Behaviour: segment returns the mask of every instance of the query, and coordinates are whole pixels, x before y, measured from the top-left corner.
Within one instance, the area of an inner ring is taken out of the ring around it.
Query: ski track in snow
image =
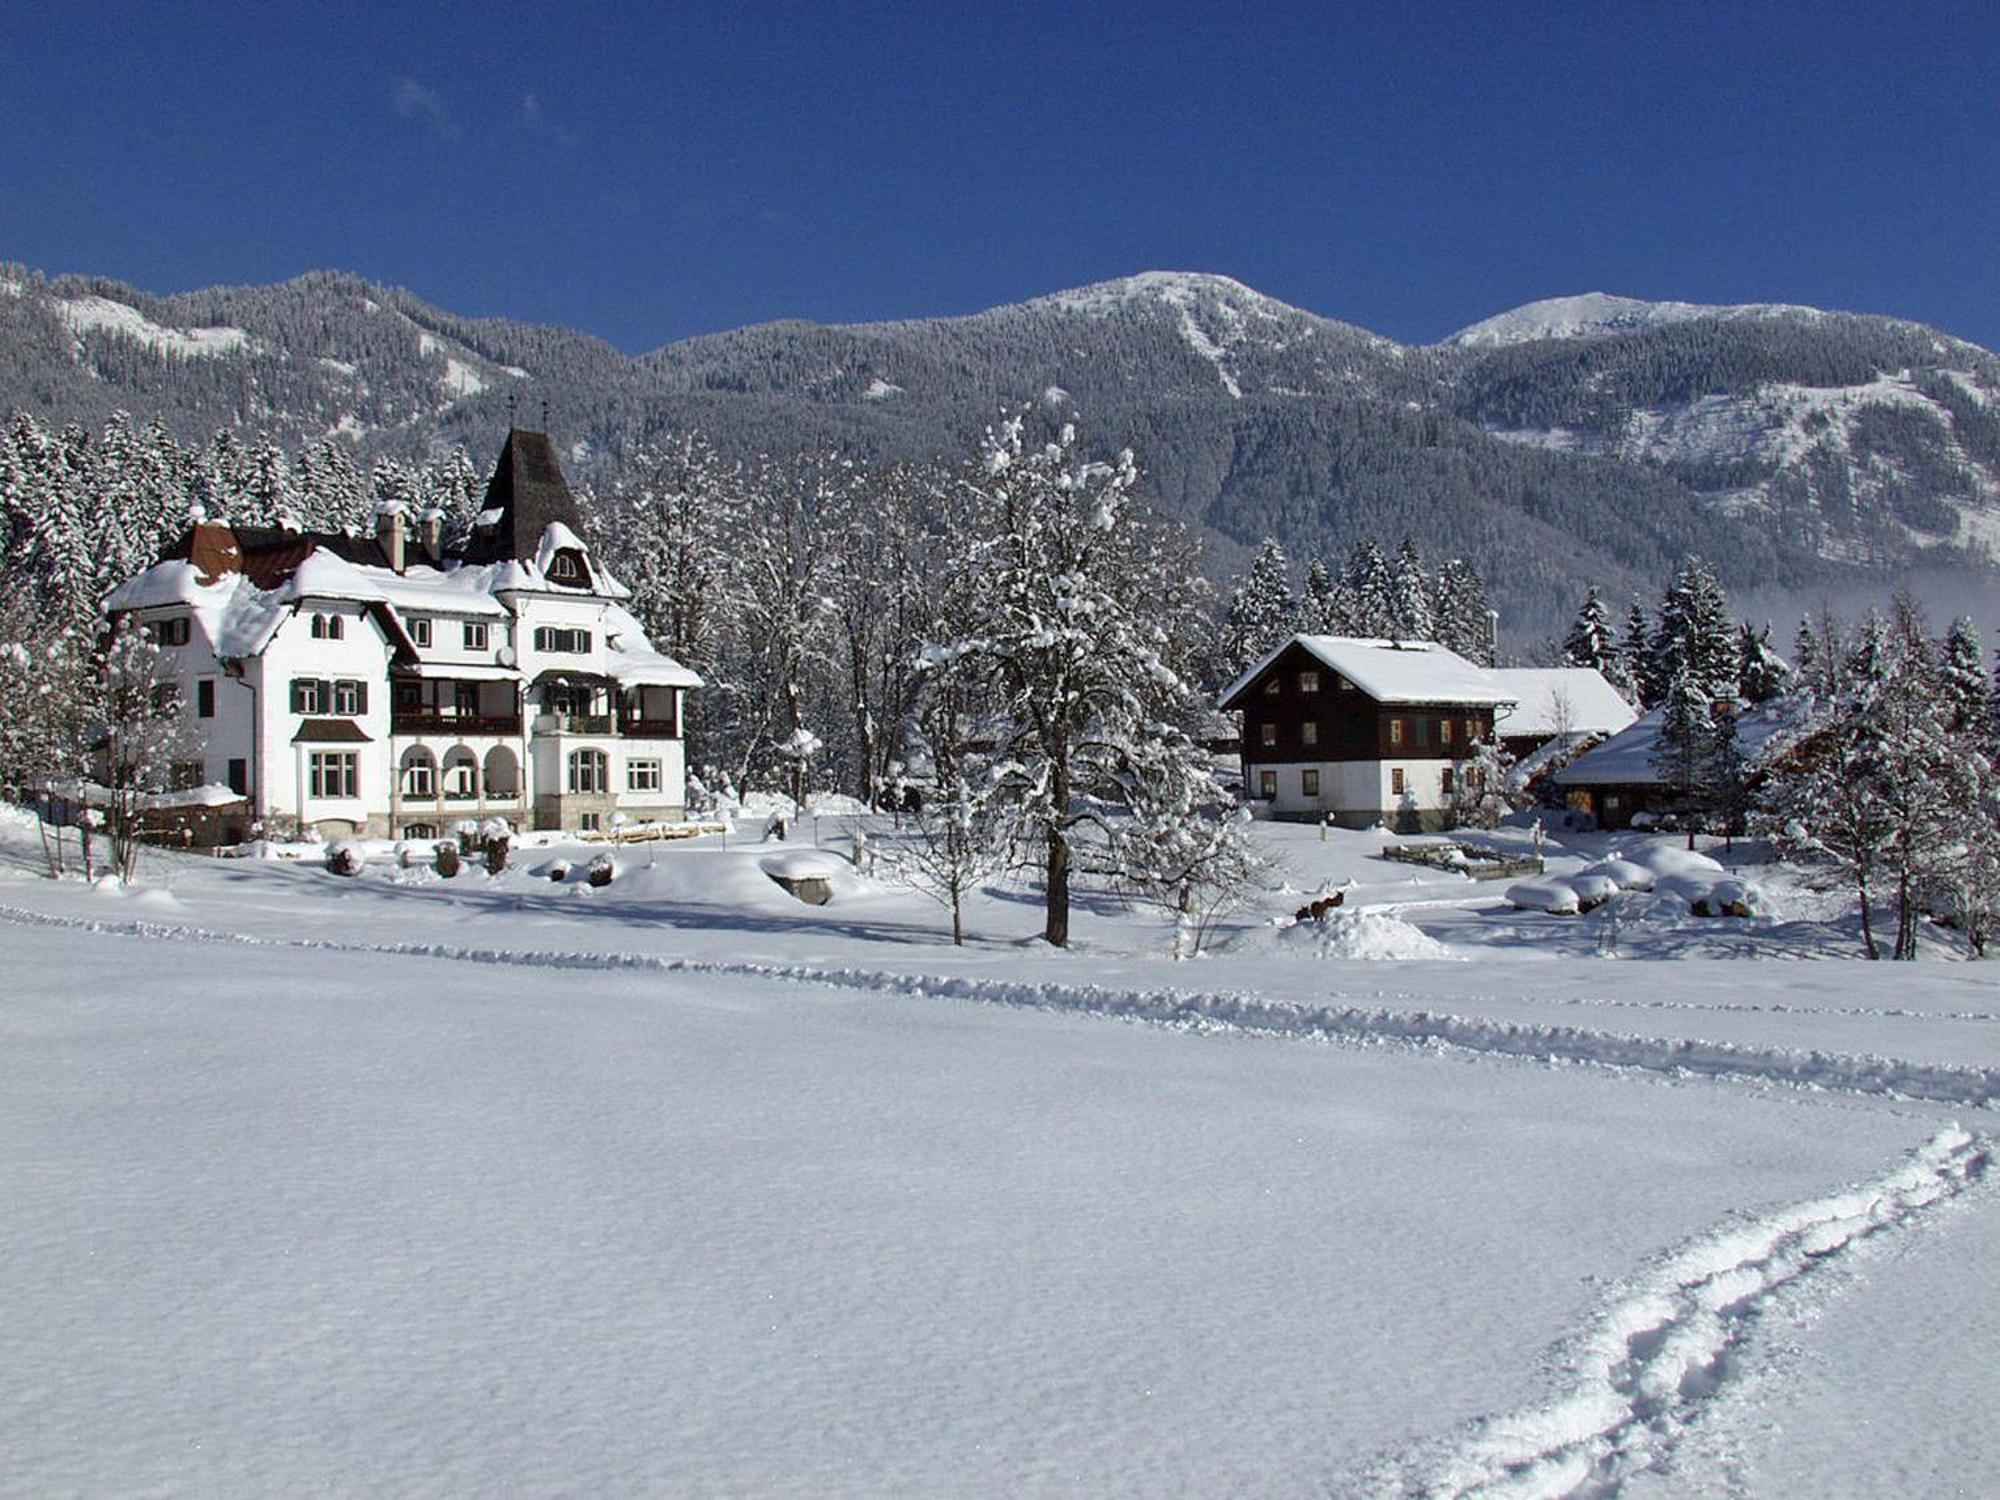
[[[1376,1467],[1365,1481],[1373,1492],[1387,1495],[1522,1500],[1613,1496],[1634,1476],[1669,1464],[1678,1440],[1720,1396],[1762,1312],[1803,1278],[1876,1234],[1903,1226],[1983,1180],[1990,1164],[1990,1143],[1954,1126],[1941,1131],[1897,1168],[1872,1182],[1721,1227],[1699,1237],[1629,1284],[1593,1329],[1570,1344],[1570,1390],[1546,1403],[1477,1422],[1455,1443],[1425,1445]]]
[[[404,942],[374,944],[315,938],[267,938],[143,920],[121,922],[51,915],[0,905],[0,921],[154,939],[400,956],[575,971],[640,972],[786,980],[823,987],[915,998],[941,998],[1142,1021],[1181,1027],[1366,1043],[1387,1043],[1553,1063],[1592,1064],[1661,1074],[1759,1082],[1981,1108],[2000,1100],[2000,1069],[1923,1063],[1889,1057],[1738,1045],[1718,1041],[1637,1036],[1578,1027],[1486,1020],[1416,1009],[1289,1005],[1238,992],[1169,989],[1119,990],[1098,986],[917,975],[805,965],[674,958],[645,954],[515,950]]]

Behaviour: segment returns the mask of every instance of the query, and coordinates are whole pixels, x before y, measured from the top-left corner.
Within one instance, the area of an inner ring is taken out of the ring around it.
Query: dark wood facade
[[[1243,714],[1242,754],[1249,785],[1254,785],[1254,768],[1260,763],[1431,760],[1449,762],[1466,758],[1472,745],[1492,732],[1493,710],[1490,705],[1381,703],[1336,673],[1296,641],[1279,655],[1231,701]]]

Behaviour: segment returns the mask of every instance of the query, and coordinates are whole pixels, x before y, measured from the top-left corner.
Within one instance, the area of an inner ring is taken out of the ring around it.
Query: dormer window
[[[187,645],[190,637],[189,620],[183,616],[156,621],[147,628],[156,645],[164,647]]]
[[[344,622],[342,616],[335,614],[316,614],[311,617],[311,637],[315,639],[338,640],[344,637]]]
[[[576,585],[588,583],[588,572],[580,554],[572,550],[564,549],[556,552],[550,560],[549,575],[554,582]]]

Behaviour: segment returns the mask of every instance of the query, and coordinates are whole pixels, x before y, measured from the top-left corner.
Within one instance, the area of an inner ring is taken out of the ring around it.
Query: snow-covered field
[[[2000,1074],[2000,998],[1982,965],[1859,963],[1842,896],[1751,867],[1760,916],[1700,919],[1660,888],[1569,918],[1514,907],[1505,885],[1379,860],[1381,837],[1262,827],[1288,886],[1232,920],[1207,958],[1175,965],[1164,919],[1098,899],[1079,915],[1076,951],[1046,951],[1032,891],[983,896],[956,951],[939,907],[845,868],[847,823],[826,819],[780,846],[744,836],[622,849],[610,887],[585,884],[590,848],[522,849],[508,872],[446,879],[383,858],[349,881],[311,864],[150,856],[133,891],[42,879],[31,827],[0,828],[0,1489],[8,1494],[1475,1494],[1990,1494],[2000,1211],[1986,1159]],[[1549,845],[1553,876],[1645,850],[1629,837]],[[804,906],[767,877],[819,863],[834,899]],[[1347,894],[1329,926],[1275,924],[1332,888]]]

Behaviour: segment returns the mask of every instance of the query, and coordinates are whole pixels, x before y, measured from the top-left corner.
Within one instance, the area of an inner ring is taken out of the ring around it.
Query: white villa
[[[197,524],[168,555],[115,590],[105,604],[114,627],[147,629],[165,650],[202,746],[202,760],[177,769],[177,784],[228,789],[209,798],[199,833],[213,842],[236,842],[256,832],[411,837],[440,836],[461,819],[501,818],[519,827],[588,830],[685,817],[682,694],[701,683],[696,673],[657,651],[621,601],[629,594],[580,540],[578,511],[545,433],[510,430],[471,536],[459,554],[443,552],[438,517],[382,512],[373,538]]]

